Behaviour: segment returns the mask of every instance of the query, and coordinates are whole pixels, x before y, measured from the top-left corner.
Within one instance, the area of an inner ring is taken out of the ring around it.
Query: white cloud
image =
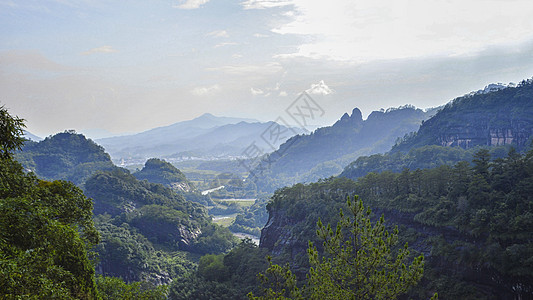
[[[105,46],[97,47],[81,53],[83,55],[90,55],[98,53],[112,53],[119,52],[112,47],[112,46],[107,45]]]
[[[291,1],[283,0],[247,0],[241,3],[241,4],[244,8],[245,9],[265,9],[270,8],[287,6],[292,4]]]
[[[285,91],[281,91],[279,94],[280,97],[284,97],[288,96],[288,93]]]
[[[220,90],[220,86],[217,84],[214,85],[206,87],[197,87],[192,90],[191,89],[191,94],[192,94],[196,96],[201,96],[212,95],[219,90]]]
[[[255,96],[264,94],[264,91],[260,89],[256,89],[252,87],[251,89],[250,87],[251,94]]]
[[[517,0],[510,2],[502,0],[437,0],[433,1],[421,0],[387,0],[359,1],[355,3],[351,0],[312,1],[306,0],[291,0],[295,13],[291,21],[272,30],[277,33],[307,36],[307,42],[299,46],[297,51],[289,56],[298,56],[364,62],[376,60],[442,55],[451,56],[477,53],[493,46],[505,45],[509,46],[533,39],[533,2],[529,0]]]
[[[253,36],[257,38],[264,38],[269,37],[269,35],[257,33],[254,33]]]
[[[219,38],[224,38],[229,37],[229,35],[226,30],[215,30],[217,31],[213,31],[205,35],[210,36],[211,36]]]
[[[240,54],[234,54],[233,53],[232,58],[236,59],[241,58],[244,56]]]
[[[220,43],[214,46],[216,48],[228,46],[238,45],[238,43],[234,42],[222,42],[224,43]]]
[[[180,0],[178,5],[173,5],[174,8],[187,9],[197,9],[197,8],[210,1],[208,0]]]
[[[311,87],[305,91],[309,94],[318,95],[328,95],[333,93],[334,91],[327,86],[323,80],[322,79],[319,83],[315,84],[311,84]]]
[[[261,64],[253,65],[231,65],[219,67],[212,68],[208,68],[205,70],[212,71],[219,71],[229,75],[242,75],[247,76],[254,75],[263,75],[261,76],[271,75],[275,74],[283,70],[283,68],[277,61],[272,63]]]

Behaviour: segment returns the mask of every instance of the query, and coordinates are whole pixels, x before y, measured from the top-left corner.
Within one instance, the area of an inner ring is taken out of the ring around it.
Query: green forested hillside
[[[424,122],[416,134],[407,136],[393,147],[392,151],[406,152],[412,149],[427,145],[458,146],[465,148],[471,148],[477,146],[487,146],[512,145],[520,151],[529,146],[533,135],[533,80],[523,81],[516,87],[511,87],[491,92],[465,96],[457,98],[446,105],[432,118]]]
[[[105,153],[103,148],[81,134],[78,134],[73,131],[66,131],[49,137],[39,142],[27,141],[21,151],[17,153],[16,158],[27,170],[31,170],[39,177],[44,179],[59,180],[59,179],[71,181],[77,185],[82,185],[95,171],[111,170],[115,167],[111,160],[109,155]]]
[[[157,183],[165,185],[169,187],[182,184],[181,189],[182,190],[188,191],[192,188],[185,175],[178,169],[171,164],[162,160],[156,158],[152,158],[147,160],[142,170],[138,171],[133,174],[137,179],[142,180],[146,180],[153,183]]]
[[[461,162],[452,167],[446,166],[428,170],[405,170],[399,174],[384,172],[380,174],[372,173],[359,179],[357,183],[358,193],[373,205],[391,213],[409,216],[414,227],[430,226],[434,234],[422,233],[421,238],[425,238],[436,258],[433,266],[440,271],[440,279],[432,278],[431,283],[437,288],[441,283],[450,296],[459,297],[465,299],[465,295],[498,299],[506,298],[510,295],[520,295],[527,298],[533,296],[533,263],[531,259],[533,252],[533,150],[522,156],[512,149],[506,158],[491,160],[487,150],[481,150],[475,154],[472,166],[465,162]],[[447,280],[456,281],[452,288],[445,287],[445,278],[442,273],[449,276]],[[441,268],[446,264],[450,273]],[[478,289],[476,285],[485,286]]]
[[[208,255],[204,256],[200,259],[198,267],[196,271],[186,276],[174,280],[170,286],[169,299],[196,299],[200,300],[223,299],[230,299],[241,300],[248,299],[246,294],[250,292],[258,292],[260,289],[260,281],[256,275],[264,271],[267,267],[266,255],[269,253],[264,249],[260,248],[249,240],[244,240],[228,253],[224,255]]]
[[[102,244],[97,248],[101,258],[99,268],[106,275],[120,276],[128,281],[137,280],[150,280],[156,284],[167,283],[177,276],[182,276],[189,272],[200,254],[212,253],[216,254],[226,252],[237,242],[229,230],[212,223],[207,211],[202,205],[188,201],[181,195],[162,185],[138,180],[125,169],[117,169],[110,172],[97,173],[86,182],[85,187],[87,195],[94,199],[97,227],[102,233]]]
[[[114,166],[102,148],[83,136],[69,131],[50,137],[39,143],[18,140],[19,144],[26,143],[22,150],[16,153],[16,158],[25,164],[24,168],[17,163],[6,159],[2,165],[7,168],[3,173],[4,191],[14,194],[2,200],[1,209],[6,209],[2,226],[6,239],[2,238],[2,258],[2,271],[8,280],[0,283],[10,293],[28,294],[57,295],[77,293],[71,297],[93,299],[101,296],[107,299],[161,299],[165,293],[165,287],[174,279],[193,272],[201,255],[225,253],[238,242],[228,229],[213,224],[204,207],[187,200],[190,193],[179,194],[169,187],[148,181],[163,181],[170,186],[174,183],[185,183],[187,187],[191,186],[183,174],[164,161],[150,160],[140,174],[145,180],[139,180],[126,170]],[[10,237],[26,240],[24,247],[33,247],[38,250],[35,257],[21,254],[17,247],[17,243]],[[87,198],[73,183],[60,181],[48,182],[39,180],[37,176],[74,180],[92,199]],[[56,239],[48,241],[49,234],[57,234],[59,238],[69,236],[68,245]],[[32,218],[18,218],[8,209],[13,205],[20,207],[15,213]],[[59,220],[58,226],[39,228],[49,220]],[[13,226],[26,226],[29,231],[25,236],[19,236],[23,232]],[[57,270],[44,271],[53,263],[61,265]],[[36,265],[34,261],[43,258],[50,260],[46,264]],[[74,271],[68,268],[79,264],[83,270]],[[86,237],[83,225],[91,230],[92,235]],[[16,195],[28,194],[28,198],[10,198]],[[96,273],[119,278],[95,276],[95,261]],[[80,228],[81,237],[76,237],[76,228]],[[18,284],[27,285],[27,289],[21,289]],[[83,275],[84,279],[73,279]],[[95,215],[93,225],[93,204]]]
[[[260,246],[271,250],[273,254],[288,256],[297,266],[302,265],[297,258],[305,253],[304,242],[313,239],[316,219],[320,216],[325,223],[335,219],[331,208],[344,206],[341,200],[345,194],[356,193],[379,214],[384,213],[387,222],[399,225],[401,238],[425,255],[429,264],[425,277],[424,289],[414,293],[412,297],[427,297],[426,291],[437,291],[443,299],[512,299],[516,297],[529,298],[533,296],[533,264],[531,260],[533,254],[533,151],[521,155],[512,148],[505,158],[492,159],[487,149],[481,149],[473,155],[472,164],[464,161],[451,166],[442,166],[430,169],[404,170],[400,173],[389,172],[371,173],[354,182],[348,179],[332,179],[307,185],[300,184],[277,191],[268,207],[270,218],[262,233]]]
[[[348,165],[339,176],[355,179],[372,172],[381,173],[379,172],[388,171],[398,173],[406,168],[411,169],[425,169],[434,168],[443,165],[452,166],[460,161],[472,161],[474,153],[485,147],[490,153],[492,158],[502,158],[506,156],[511,146],[477,147],[466,149],[459,147],[449,147],[432,145],[411,149],[408,153],[398,152],[389,152],[367,156],[362,156]]]
[[[26,173],[21,165],[13,159],[13,152],[21,148],[24,141],[22,137],[23,120],[10,116],[4,108],[0,106],[0,282],[0,299],[36,299],[37,297],[63,299],[92,299],[99,297],[94,276],[94,267],[89,255],[90,248],[100,241],[92,220],[92,203],[74,184],[63,181],[55,181],[51,182],[38,179],[33,173]]]
[[[151,158],[146,161],[144,167],[140,170],[131,174],[140,180],[147,180],[148,182],[161,184],[172,189],[185,197],[186,200],[195,202],[209,206],[214,206],[215,204],[209,195],[202,195],[195,187],[180,170],[171,164],[163,160],[155,158]]]

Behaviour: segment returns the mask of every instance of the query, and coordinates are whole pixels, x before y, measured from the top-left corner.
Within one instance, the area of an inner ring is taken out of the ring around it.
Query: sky
[[[436,107],[464,94],[481,89],[490,83],[515,83],[533,76],[533,1],[529,0],[244,0],[130,0],[126,1],[70,0],[0,0],[0,102],[13,114],[25,119],[29,131],[42,137],[69,129],[90,133],[93,138],[142,131],[194,118],[206,113],[223,116],[252,118],[263,121],[282,119],[292,123],[288,111],[304,90],[324,112],[312,120],[313,125],[330,125],[357,106],[366,118],[373,110],[410,104],[420,108]]]

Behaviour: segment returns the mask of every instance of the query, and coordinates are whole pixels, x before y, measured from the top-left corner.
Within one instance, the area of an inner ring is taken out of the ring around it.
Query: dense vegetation
[[[137,179],[142,180],[146,180],[153,183],[157,183],[165,185],[171,187],[176,184],[179,185],[177,188],[182,190],[189,191],[192,187],[190,183],[182,172],[171,164],[162,160],[155,158],[151,158],[146,161],[143,169],[133,174]]]
[[[180,170],[173,165],[163,160],[155,158],[151,158],[146,161],[144,167],[140,170],[131,174],[139,180],[146,180],[151,183],[158,183],[170,188],[179,194],[183,195],[186,200],[199,203],[206,206],[213,206],[215,204],[209,195],[202,195],[195,187]]]
[[[36,169],[53,178],[75,178],[93,199],[98,213],[93,222],[93,201],[85,196],[80,188],[67,181],[44,181],[14,160],[11,152],[21,149],[25,141],[22,137],[23,120],[11,117],[2,107],[2,127],[0,193],[0,298],[38,297],[61,299],[162,299],[167,297],[167,286],[173,278],[182,277],[194,270],[200,255],[208,253],[225,253],[237,243],[230,231],[213,223],[202,206],[186,200],[183,196],[162,185],[138,180],[126,170],[111,165],[108,171],[102,171],[101,165],[89,163],[92,158],[109,166],[109,157],[101,148],[82,136],[71,132],[62,133],[26,147],[29,153],[17,152],[17,158],[27,163],[29,159],[40,163]],[[47,151],[57,161],[45,160]],[[117,277],[94,276],[96,272]],[[164,167],[166,163],[151,161]]]
[[[460,297],[464,299],[468,297],[502,298],[511,294],[527,297],[533,296],[533,263],[531,259],[533,252],[533,150],[523,155],[511,149],[507,157],[491,161],[489,151],[485,149],[477,152],[474,156],[472,167],[468,162],[460,162],[452,167],[446,166],[425,170],[405,170],[399,174],[390,172],[372,173],[358,180],[356,189],[361,196],[374,206],[391,213],[398,212],[412,218],[412,227],[427,226],[434,228],[431,234],[422,234],[419,238],[425,238],[432,247],[431,253],[440,258],[433,261],[434,267],[451,277],[446,280],[455,281],[454,286],[439,287],[445,277],[439,272],[440,279],[432,278],[431,285],[444,290],[446,297]],[[448,273],[438,265],[447,265]],[[484,287],[475,289],[474,282]],[[463,281],[470,282],[467,289]],[[466,290],[456,290],[460,286]]]
[[[264,249],[259,248],[249,240],[243,240],[240,244],[225,255],[205,255],[200,259],[197,271],[186,276],[174,280],[170,286],[169,299],[196,299],[200,300],[223,299],[247,299],[246,294],[251,291],[258,292],[260,284],[256,274],[264,271],[267,266],[267,262],[265,258],[268,252]]]
[[[250,298],[350,298],[367,299],[394,298],[422,279],[423,284],[410,291],[407,298],[428,299],[436,290],[443,299],[533,299],[533,150],[528,150],[533,128],[531,116],[533,85],[529,80],[514,88],[459,98],[447,105],[433,118],[425,122],[419,131],[399,139],[391,152],[361,157],[346,167],[341,177],[281,188],[269,199],[257,196],[256,185],[268,191],[291,180],[312,180],[340,171],[340,162],[346,162],[370,149],[384,149],[391,136],[379,136],[380,130],[394,135],[417,122],[422,112],[410,107],[374,113],[364,122],[357,109],[331,127],[320,129],[311,135],[294,137],[280,148],[255,182],[236,172],[213,173],[205,187],[226,186],[211,195],[222,198],[259,198],[247,209],[236,203],[212,199],[199,193],[179,169],[162,160],[150,158],[141,171],[133,173],[114,166],[102,148],[83,136],[70,131],[58,134],[38,143],[23,140],[23,121],[0,109],[0,298],[122,299],[245,299],[248,292]],[[238,213],[229,229],[258,235],[261,227],[261,248],[246,239],[239,244],[229,230],[213,223],[204,205],[209,205],[212,213]],[[376,214],[370,214],[359,201],[346,203],[346,197],[358,194]],[[422,253],[426,258],[426,269],[422,278]],[[486,148],[479,145],[506,145]],[[336,229],[324,223],[339,224]],[[338,210],[352,213],[347,216]]]
[[[229,230],[212,223],[207,211],[203,206],[186,200],[184,196],[163,185],[138,180],[125,169],[117,169],[110,172],[99,173],[90,178],[85,185],[87,194],[94,199],[97,227],[102,233],[102,242],[97,249],[100,256],[99,270],[104,274],[123,277],[127,281],[147,280],[156,284],[166,283],[191,271],[200,254],[212,253],[217,254],[226,252],[233,247],[236,242]]]
[[[250,292],[249,299],[333,299],[395,299],[406,292],[419,281],[423,273],[424,257],[421,255],[410,260],[410,251],[407,244],[393,251],[398,241],[398,231],[396,227],[391,234],[385,228],[383,216],[373,225],[370,219],[371,210],[364,207],[362,202],[357,196],[347,202],[348,216],[340,210],[340,219],[335,229],[329,224],[324,226],[319,218],[317,225],[317,235],[323,242],[320,252],[310,241],[307,252],[311,267],[307,275],[306,284],[298,288],[296,278],[289,269],[289,264],[284,268],[272,264],[269,257],[270,266],[264,274],[259,274],[263,284],[263,295],[256,297]]]
[[[111,170],[115,168],[108,154],[104,152],[103,148],[81,134],[77,134],[73,131],[66,131],[49,137],[39,142],[26,141],[21,152],[17,152],[16,159],[27,169],[32,171],[40,178],[51,180],[64,180],[71,181],[80,187],[95,171]]]
[[[48,298],[66,299],[70,298],[91,299],[98,295],[94,278],[94,266],[88,255],[89,248],[98,242],[98,235],[92,220],[92,203],[78,188],[71,183],[60,181],[51,182],[40,180],[32,173],[25,173],[23,167],[13,159],[12,152],[21,148],[24,141],[22,137],[23,120],[13,117],[12,118],[2,106],[0,110],[1,151],[0,164],[0,291],[2,298],[21,298],[38,296]]]
[[[256,236],[260,236],[260,232],[266,223],[268,219],[268,213],[266,209],[266,205],[269,200],[268,198],[259,198],[249,207],[245,208],[243,212],[238,214],[233,222],[228,228],[234,232],[241,232],[251,234]]]
[[[339,176],[355,179],[372,172],[381,173],[379,172],[388,171],[398,173],[406,168],[413,169],[425,169],[434,168],[443,165],[447,165],[452,166],[460,161],[466,161],[471,162],[475,152],[484,147],[476,147],[468,149],[464,149],[460,147],[448,147],[432,145],[411,149],[408,153],[398,152],[389,152],[382,154],[376,154],[368,156],[362,156],[348,165]],[[485,147],[490,153],[492,158],[501,158],[505,157],[511,146],[497,146],[495,147]]]
[[[122,279],[99,276],[95,278],[95,256],[91,249],[99,242],[100,238],[92,218],[92,201],[84,195],[80,189],[70,182],[62,181],[45,181],[40,179],[32,172],[27,172],[13,157],[13,152],[20,149],[25,141],[22,137],[23,120],[12,116],[2,107],[0,111],[0,238],[0,298],[6,299],[162,299],[166,297],[166,288],[137,283],[126,284]]]
[[[407,136],[393,147],[392,151],[406,152],[412,149],[427,145],[459,146],[465,148],[469,148],[477,146],[493,146],[505,144],[511,144],[520,151],[529,146],[533,132],[533,84],[533,80],[522,81],[517,87],[511,87],[488,93],[484,93],[460,97],[445,105],[435,116],[423,123],[418,132]]]
[[[417,298],[429,297],[428,291],[437,291],[442,298],[479,299],[512,299],[516,297],[528,298],[533,296],[533,265],[531,261],[533,254],[533,150],[525,154],[519,154],[512,148],[504,158],[491,159],[488,149],[481,149],[473,155],[472,163],[463,161],[451,166],[443,165],[435,168],[411,170],[405,169],[399,173],[384,171],[380,173],[370,173],[354,182],[348,179],[336,178],[306,185],[300,184],[277,191],[268,205],[270,218],[262,233],[261,245],[292,262],[296,275],[305,261],[302,257],[305,252],[304,242],[314,238],[314,223],[320,216],[324,222],[338,221],[332,210],[344,207],[341,199],[348,193],[358,194],[375,212],[384,213],[388,221],[401,227],[400,240],[409,242],[414,249],[425,254],[429,263],[424,282],[425,290],[414,291],[411,296]]]
[[[403,247],[397,247],[398,240],[397,229],[389,233],[385,228],[383,217],[373,225],[368,218],[370,211],[363,207],[362,202],[357,201],[343,205],[348,208],[349,216],[336,214],[340,220],[337,231],[318,222],[313,229],[318,229],[318,234],[314,239],[320,242],[319,248],[309,243],[306,267],[298,267],[298,263],[290,260],[287,256],[266,257],[270,252],[265,247],[259,248],[248,240],[243,240],[241,244],[225,255],[206,255],[201,258],[196,272],[173,282],[170,289],[170,299],[247,299],[246,294],[252,299],[353,299],[395,299],[398,295],[403,294],[420,280],[423,270],[423,256],[415,258],[409,254],[406,243]],[[301,271],[298,277],[292,274],[291,269]],[[284,268],[274,263],[287,264]],[[305,280],[305,273],[310,275]]]

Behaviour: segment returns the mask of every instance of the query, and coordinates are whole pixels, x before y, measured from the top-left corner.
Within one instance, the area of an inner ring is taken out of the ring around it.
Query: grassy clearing
[[[229,227],[233,222],[235,220],[235,216],[234,215],[232,216],[225,217],[213,219],[213,223],[214,223],[221,226],[225,227]]]
[[[228,206],[234,203],[240,207],[244,208],[249,207],[255,203],[255,199],[245,200],[228,200],[214,199],[215,202],[220,203],[225,206]]]

